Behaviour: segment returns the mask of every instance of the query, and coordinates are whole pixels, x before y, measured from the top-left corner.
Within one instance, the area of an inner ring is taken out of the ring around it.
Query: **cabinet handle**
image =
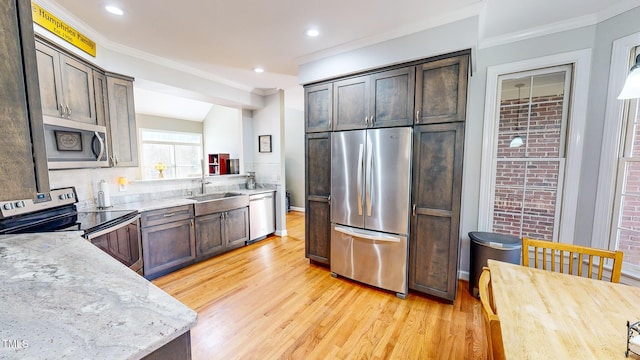
[[[368,125],[368,116],[365,117],[365,123],[367,127]]]
[[[65,109],[63,104],[61,102],[59,105],[59,109],[60,117],[63,118],[65,117]]]
[[[420,119],[419,115],[420,111],[418,110],[416,110],[416,123],[419,123],[420,121]]]
[[[177,215],[174,213],[166,213],[168,214],[163,214],[163,217],[167,218],[170,217]]]
[[[370,119],[370,122],[372,128],[374,125],[374,116],[372,115]]]
[[[64,106],[66,107],[67,119],[69,119],[71,115],[72,112],[69,106],[68,105]]]
[[[416,216],[416,204],[414,203],[412,207],[412,216]]]

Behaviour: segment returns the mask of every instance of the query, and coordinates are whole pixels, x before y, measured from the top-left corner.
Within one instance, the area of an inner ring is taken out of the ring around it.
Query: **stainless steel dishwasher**
[[[274,192],[268,192],[266,193],[255,194],[249,196],[249,204],[250,236],[250,240],[247,242],[254,242],[262,239],[275,231]]]

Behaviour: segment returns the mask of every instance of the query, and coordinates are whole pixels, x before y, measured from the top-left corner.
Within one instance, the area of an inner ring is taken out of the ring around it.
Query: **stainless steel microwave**
[[[45,145],[47,157],[47,161],[49,169],[63,169],[109,167],[106,127],[101,125],[87,124],[70,120],[48,117],[43,117],[44,125]]]

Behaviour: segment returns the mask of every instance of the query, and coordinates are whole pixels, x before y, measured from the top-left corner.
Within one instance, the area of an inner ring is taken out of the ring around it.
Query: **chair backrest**
[[[588,260],[587,272],[584,276],[589,278],[593,278],[595,260],[597,260],[597,279],[602,281],[605,259],[613,259],[610,281],[616,283],[620,281],[621,272],[623,257],[623,252],[599,249],[575,245],[551,242],[551,241],[531,239],[526,237],[522,239],[522,261],[524,266],[531,266],[535,268],[541,268],[545,270],[550,267],[550,271],[557,271],[574,275],[583,276],[583,269],[585,261]],[[533,263],[530,264],[529,257],[529,251],[530,247],[534,250]],[[568,272],[565,271],[565,259],[568,259]],[[574,267],[574,262],[577,258],[577,265]],[[555,265],[558,260],[559,266]]]
[[[500,322],[497,313],[493,297],[493,292],[491,286],[490,268],[484,267],[479,280],[479,293],[482,306],[482,312],[486,330],[488,359],[499,360],[505,359]]]

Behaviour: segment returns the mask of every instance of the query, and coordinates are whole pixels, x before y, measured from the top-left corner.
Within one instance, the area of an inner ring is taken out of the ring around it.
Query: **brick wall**
[[[522,237],[524,236],[549,240],[553,239],[558,182],[563,162],[559,159],[564,153],[561,140],[563,96],[533,97],[529,115],[529,104],[510,100],[501,102],[495,181],[493,231]],[[523,147],[513,148],[509,147],[512,138],[518,134],[524,141]]]

